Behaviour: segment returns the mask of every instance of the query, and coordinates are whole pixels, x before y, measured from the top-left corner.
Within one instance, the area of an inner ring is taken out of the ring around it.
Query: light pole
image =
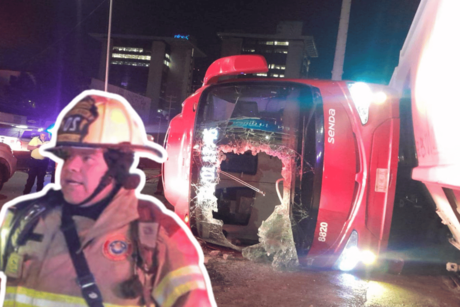
[[[177,98],[176,96],[170,95],[168,96],[169,100],[168,116],[168,120],[171,121],[171,103],[173,99]]]
[[[109,67],[110,53],[110,44],[111,32],[112,12],[112,6],[113,0],[110,0],[109,15],[108,29],[107,44],[106,63],[105,82],[105,84],[104,89],[106,93],[108,90]]]
[[[336,46],[333,68],[332,73],[332,80],[337,81],[342,80],[343,69],[347,38],[348,29],[350,12],[351,4],[351,0],[343,0],[340,18],[339,27]]]
[[[160,114],[159,118],[160,117],[157,133],[157,142],[159,142],[159,137],[161,126],[162,116],[162,112],[159,111],[161,111],[159,108],[158,113],[160,113]]]

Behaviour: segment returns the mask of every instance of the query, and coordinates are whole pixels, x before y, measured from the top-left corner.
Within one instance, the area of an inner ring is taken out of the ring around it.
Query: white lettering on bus
[[[320,225],[320,230],[318,240],[321,242],[326,242],[327,232],[328,223],[324,222],[321,222]]]
[[[200,179],[197,192],[197,205],[205,209],[212,210],[217,212],[217,199],[214,194],[217,183],[217,174],[218,150],[215,141],[218,137],[218,130],[214,127],[209,129],[204,129],[202,137],[202,144],[201,155],[203,163],[200,173]]]
[[[335,140],[334,138],[335,136],[335,109],[329,109],[329,115],[328,120],[329,124],[328,125],[328,142],[332,144],[334,144]]]

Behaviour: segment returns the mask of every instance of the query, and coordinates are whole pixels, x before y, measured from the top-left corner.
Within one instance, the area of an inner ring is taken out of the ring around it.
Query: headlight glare
[[[349,271],[354,269],[359,262],[361,262],[366,265],[370,265],[375,263],[377,257],[374,253],[368,250],[361,251],[358,247],[358,235],[357,231],[353,230],[339,258],[335,263],[333,267],[342,271]]]
[[[367,265],[373,264],[376,260],[376,258],[375,254],[368,250],[361,252],[361,257],[360,257],[362,262]]]
[[[349,271],[355,268],[358,263],[360,259],[360,252],[357,246],[358,242],[358,234],[356,231],[352,231],[351,235],[340,256],[336,262],[334,267],[342,271]]]
[[[386,102],[388,97],[387,96],[384,92],[378,92],[374,94],[374,103],[378,104],[382,104],[382,103]]]
[[[362,124],[366,124],[368,122],[369,112],[369,107],[371,103],[374,99],[373,93],[370,87],[365,83],[361,82],[357,82],[348,85],[351,96],[354,104],[356,108]]]

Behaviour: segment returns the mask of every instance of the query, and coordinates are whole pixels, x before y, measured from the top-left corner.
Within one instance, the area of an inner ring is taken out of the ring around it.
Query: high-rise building
[[[303,36],[302,33],[303,22],[298,22],[286,21],[278,24],[276,34],[259,34],[237,33],[217,33],[222,40],[222,49],[221,53],[222,57],[243,54],[257,54],[262,55],[266,58],[269,69],[269,73],[260,73],[256,76],[265,77],[292,78],[304,78],[308,77],[310,59],[318,57],[316,46],[312,36]]]
[[[171,115],[180,110],[181,103],[192,92],[192,82],[194,63],[194,58],[206,56],[197,46],[194,39],[188,35],[177,35],[169,37],[123,35],[111,35],[109,67],[109,83],[113,85],[147,97],[151,99],[150,114],[150,119],[154,118],[158,109],[162,109],[168,111],[172,110]],[[107,46],[107,35],[101,34],[91,34],[102,43],[101,57],[98,78],[103,81],[105,77]]]

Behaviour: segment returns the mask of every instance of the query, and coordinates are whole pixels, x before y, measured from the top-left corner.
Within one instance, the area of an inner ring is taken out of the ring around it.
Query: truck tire
[[[0,163],[0,190],[2,189],[4,184],[8,179],[8,170],[6,166],[4,164]]]

